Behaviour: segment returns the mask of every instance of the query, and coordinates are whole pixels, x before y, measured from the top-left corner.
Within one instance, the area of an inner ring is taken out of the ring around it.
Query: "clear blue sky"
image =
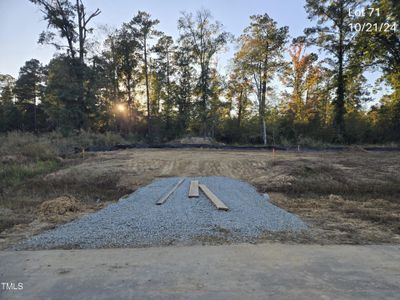
[[[106,24],[116,28],[128,21],[140,10],[148,11],[155,18],[160,20],[159,29],[175,37],[177,36],[177,21],[182,11],[194,12],[200,8],[205,8],[211,11],[215,19],[219,21],[224,25],[226,30],[238,36],[249,23],[249,15],[267,13],[278,22],[279,26],[289,25],[291,36],[300,35],[305,27],[310,26],[305,13],[303,0],[184,0],[83,0],[90,12],[98,8],[103,12],[93,20],[93,27]],[[55,51],[54,47],[47,45],[37,45],[38,35],[46,28],[46,23],[43,19],[43,15],[36,6],[27,0],[0,0],[0,73],[9,74],[16,77],[20,68],[28,59],[35,58],[46,64],[50,60]]]

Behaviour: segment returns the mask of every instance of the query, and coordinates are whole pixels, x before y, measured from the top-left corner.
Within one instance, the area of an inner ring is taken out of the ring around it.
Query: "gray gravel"
[[[203,241],[251,242],[256,240],[265,231],[299,231],[307,229],[305,223],[298,217],[271,204],[265,196],[257,192],[255,188],[244,182],[224,177],[213,177],[197,177],[187,178],[163,205],[155,205],[158,199],[167,192],[179,181],[178,177],[159,179],[133,193],[128,197],[120,200],[95,213],[90,214],[74,221],[60,226],[55,229],[38,235],[17,245],[14,249],[89,248],[130,247],[138,247],[177,244],[188,244]],[[197,180],[201,183],[205,184],[229,207],[229,211],[218,211],[201,191],[199,198],[187,198],[190,180]]]

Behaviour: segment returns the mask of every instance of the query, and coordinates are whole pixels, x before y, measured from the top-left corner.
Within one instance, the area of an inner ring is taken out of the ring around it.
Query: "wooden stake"
[[[199,197],[199,185],[197,180],[193,180],[195,181],[191,181],[190,187],[189,190],[189,195],[188,193],[189,198],[195,197]]]
[[[181,179],[170,191],[157,201],[156,205],[161,205],[165,203],[165,202],[172,193],[183,183],[184,179]]]
[[[230,209],[214,194],[204,185],[203,184],[199,184],[199,187],[207,197],[214,205],[219,210],[224,210],[226,211]]]

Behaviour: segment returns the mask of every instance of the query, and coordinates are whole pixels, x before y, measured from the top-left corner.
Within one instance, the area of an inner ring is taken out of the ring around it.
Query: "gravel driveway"
[[[60,226],[52,230],[38,235],[17,245],[15,249],[90,248],[131,247],[139,247],[178,244],[190,244],[203,241],[212,240],[231,242],[247,242],[256,241],[261,234],[267,231],[297,231],[306,230],[307,226],[300,218],[281,209],[271,204],[266,197],[258,193],[254,187],[242,181],[224,177],[186,177],[185,180],[163,205],[156,205],[157,200],[174,187],[181,178],[175,177],[158,179],[127,197],[97,212],[85,216],[72,222]],[[188,198],[188,191],[191,180],[197,180],[205,185],[229,207],[229,211],[219,211],[212,204],[200,191],[200,198]]]

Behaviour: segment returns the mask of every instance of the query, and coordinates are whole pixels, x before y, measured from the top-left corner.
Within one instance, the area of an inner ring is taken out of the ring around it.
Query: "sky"
[[[289,26],[289,33],[292,38],[303,34],[304,28],[313,26],[316,22],[308,20],[304,7],[306,0],[83,0],[88,12],[92,12],[98,7],[102,13],[93,20],[92,26],[95,30],[94,39],[102,40],[105,35],[104,31],[97,29],[106,25],[112,28],[119,28],[123,22],[128,22],[140,10],[149,12],[152,17],[160,21],[158,29],[175,38],[178,36],[177,21],[183,11],[192,12],[204,8],[210,10],[214,18],[224,25],[224,29],[237,37],[242,33],[244,28],[250,24],[249,15],[268,13],[280,26]],[[37,41],[40,33],[46,29],[47,23],[43,19],[43,15],[37,6],[27,0],[0,0],[0,74],[9,74],[16,78],[20,67],[28,60],[34,58],[46,65],[53,56],[56,50],[50,45],[39,45]],[[220,56],[219,68],[223,73],[229,61],[233,56],[235,50],[232,45],[228,51]],[[368,73],[367,77],[372,84],[379,74]],[[381,97],[380,92],[375,99]]]
[[[83,0],[89,13],[97,8],[101,9],[101,14],[93,19],[92,27],[96,28],[105,25],[116,28],[120,27],[123,22],[128,22],[140,9],[149,12],[152,17],[161,20],[158,29],[174,37],[178,37],[177,21],[182,11],[193,12],[202,8],[210,10],[214,18],[223,24],[225,30],[239,36],[245,27],[249,26],[249,15],[268,13],[271,17],[277,21],[279,26],[288,25],[292,36],[301,35],[304,28],[311,25],[303,8],[304,0],[180,0]],[[9,74],[17,78],[19,69],[28,59],[35,58],[45,64],[51,59],[56,50],[50,45],[38,45],[37,41],[40,33],[45,30],[47,25],[40,10],[32,3],[27,0],[0,0],[0,74]],[[231,46],[230,51],[221,57],[226,60],[234,50]],[[99,31],[96,36],[101,36]]]

